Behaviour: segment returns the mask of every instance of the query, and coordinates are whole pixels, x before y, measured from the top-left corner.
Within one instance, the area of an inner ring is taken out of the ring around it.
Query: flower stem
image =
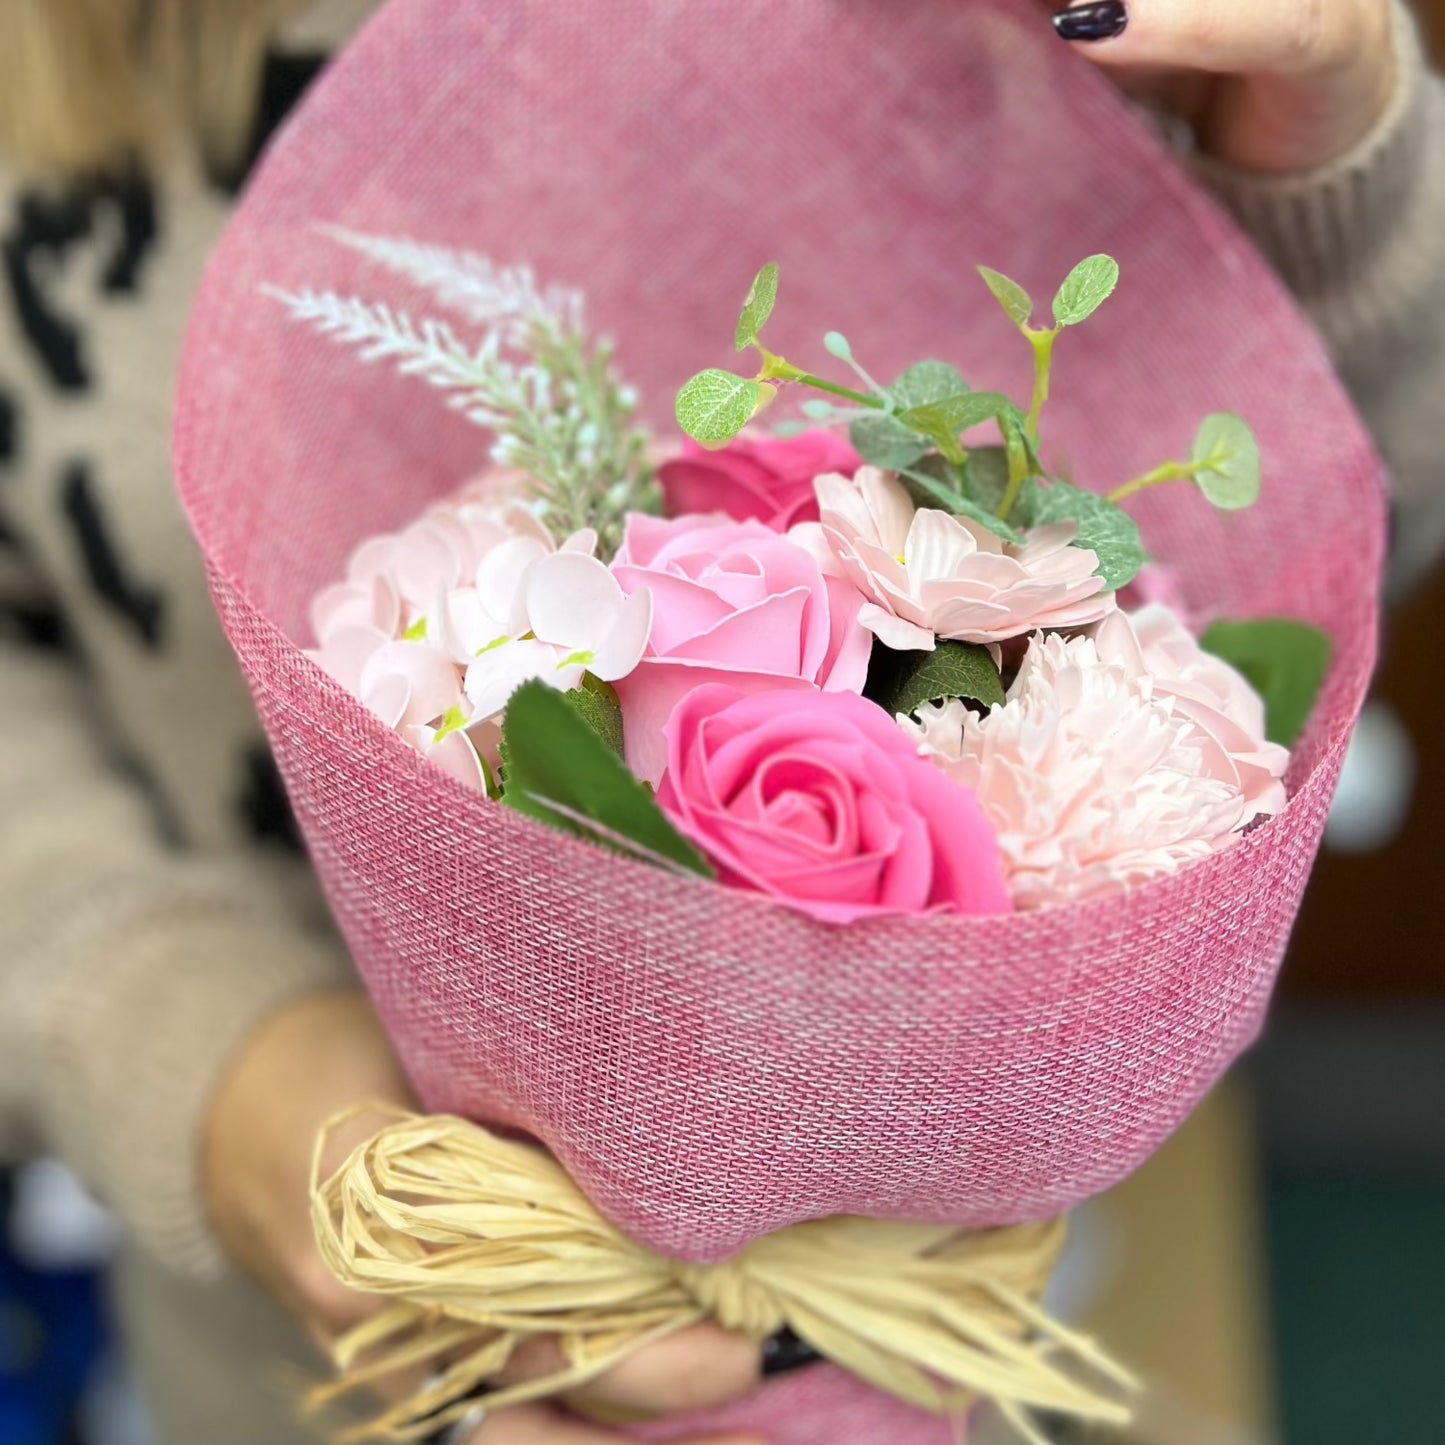
[[[1208,464],[1197,462],[1167,462],[1142,476],[1122,485],[1106,496],[1107,501],[1116,505],[1128,498],[1151,487],[1175,481],[1192,479]]]
[[[1009,480],[996,514],[1001,521],[1007,521],[1029,475],[1028,454],[1023,446],[1009,443],[1007,449]]]
[[[1025,333],[1033,346],[1035,365],[1034,389],[1026,423],[1029,438],[1037,446],[1039,439],[1039,428],[1042,409],[1049,396],[1053,347],[1060,328],[1055,327],[1041,330],[1028,329]]]
[[[885,410],[887,404],[880,396],[867,394],[824,380],[793,365],[781,357],[764,351],[765,365],[757,380],[795,382],[875,410]]]

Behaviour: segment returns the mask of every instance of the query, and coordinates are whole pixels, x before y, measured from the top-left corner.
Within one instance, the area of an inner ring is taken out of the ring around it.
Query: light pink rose
[[[693,690],[682,699],[666,725],[668,764],[657,796],[660,804],[732,886],[756,890],[822,921],[841,924],[869,917],[951,910],[971,914],[1005,914],[1011,907],[996,839],[975,798],[921,758],[883,710],[853,693],[767,692],[746,696],[731,688],[713,685]]]
[[[745,692],[782,689],[862,692],[872,639],[857,619],[862,598],[843,579],[826,577],[811,554],[758,521],[734,522],[718,515],[665,520],[633,514],[611,569],[626,594],[650,589],[653,595],[652,629],[647,651],[634,670],[616,684],[622,707],[627,764],[638,776],[654,784],[661,775],[666,757],[662,731],[679,698],[702,683],[721,682]]]
[[[680,457],[664,463],[659,472],[668,516],[721,511],[735,520],[760,520],[779,532],[798,522],[816,520],[819,514],[813,480],[826,472],[851,476],[863,462],[841,435],[820,428],[789,438],[741,436],[726,447],[711,451],[688,439]]]

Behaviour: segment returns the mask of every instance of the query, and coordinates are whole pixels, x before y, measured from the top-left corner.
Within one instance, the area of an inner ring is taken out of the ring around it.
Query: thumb
[[[1286,0],[1084,0],[1056,11],[1053,24],[1062,38],[1089,45],[1091,57],[1108,66],[1171,67],[1227,74],[1271,74],[1299,78],[1322,75],[1345,62],[1361,46],[1364,32],[1372,35],[1388,28],[1390,12],[1389,0],[1326,0],[1322,3],[1290,3]]]

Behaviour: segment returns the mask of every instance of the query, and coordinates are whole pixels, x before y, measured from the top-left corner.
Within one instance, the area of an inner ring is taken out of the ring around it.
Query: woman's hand
[[[1278,174],[1304,172],[1337,158],[1366,136],[1385,112],[1396,82],[1393,0],[1086,0],[1055,11],[1056,31],[1100,64],[1116,71],[1125,87],[1169,107],[1192,124],[1202,151],[1243,169]]]
[[[203,1178],[213,1226],[229,1256],[299,1319],[322,1349],[377,1310],[381,1301],[345,1288],[331,1275],[316,1246],[309,1210],[313,1146],[324,1124],[346,1110],[371,1103],[405,1109],[416,1106],[396,1057],[369,1002],[361,994],[337,993],[297,1000],[260,1028],[233,1062],[216,1094],[204,1143]],[[603,1415],[661,1415],[717,1407],[746,1394],[759,1383],[759,1352],[751,1342],[704,1324],[639,1352],[568,1399],[580,1408]],[[467,1445],[617,1445],[619,1437],[548,1404],[497,1410],[468,1435]],[[541,1340],[519,1353],[504,1377],[507,1382],[553,1373],[561,1361],[555,1346]],[[338,1167],[350,1151],[385,1123],[385,1118],[361,1116],[333,1134],[322,1169]],[[751,1435],[710,1436],[705,1445],[762,1445]]]

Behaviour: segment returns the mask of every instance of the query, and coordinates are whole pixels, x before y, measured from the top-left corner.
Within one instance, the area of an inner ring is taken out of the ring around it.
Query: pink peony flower
[[[617,685],[624,716],[627,763],[638,776],[654,784],[661,775],[666,757],[662,731],[679,698],[701,684],[720,681],[741,691],[795,689],[861,692],[866,676],[872,639],[856,618],[861,599],[841,578],[827,578],[809,553],[757,521],[734,522],[718,515],[666,521],[634,514],[611,568],[623,590],[631,595],[649,588],[655,597],[651,642],[639,665]]]
[[[1096,637],[1034,636],[1005,703],[981,717],[956,701],[926,706],[900,724],[926,757],[975,795],[998,838],[1014,903],[1023,910],[1080,899],[1174,872],[1184,864],[1230,845],[1251,819],[1283,805],[1283,787],[1263,785],[1263,774],[1279,779],[1287,758],[1262,739],[1262,713],[1251,732],[1242,701],[1211,666],[1190,662],[1172,631],[1167,644],[1180,650],[1165,658],[1149,618],[1150,645],[1141,644],[1124,613],[1107,618]],[[1230,696],[1227,712],[1183,698],[1185,691]],[[1169,673],[1156,678],[1147,669],[1158,659]]]
[[[684,444],[683,455],[667,462],[658,470],[669,517],[720,511],[737,521],[758,520],[781,532],[795,523],[818,519],[818,508],[813,483],[816,477],[829,472],[851,476],[862,462],[847,442],[831,431],[819,429],[788,438],[742,436],[718,451],[706,449],[689,439]]]
[[[754,889],[825,922],[846,923],[862,918],[950,909],[972,914],[1006,913],[1011,909],[996,841],[975,800],[922,760],[882,710],[855,694],[781,691],[745,695],[732,688],[710,684],[682,697],[666,726],[668,764],[658,794],[660,804],[733,886]]]
[[[802,540],[815,548],[820,536],[835,556],[840,569],[868,599],[859,620],[886,645],[897,650],[933,650],[936,636],[974,643],[997,643],[1036,629],[1072,629],[1096,622],[1115,609],[1114,596],[1096,573],[1097,557],[1092,551],[1071,545],[1077,532],[1073,523],[1056,523],[1034,529],[1022,545],[1011,545],[978,523],[931,508],[916,508],[896,476],[863,466],[852,481],[842,476],[821,476],[815,483],[821,511],[821,533]]]

